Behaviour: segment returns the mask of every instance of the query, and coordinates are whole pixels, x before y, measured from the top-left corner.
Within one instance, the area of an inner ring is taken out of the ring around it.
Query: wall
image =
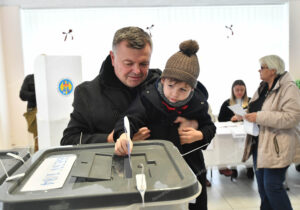
[[[71,0],[25,0],[0,0],[0,5],[7,6],[13,6],[18,5],[22,8],[57,8],[79,8],[102,7],[137,7],[141,6],[143,7],[147,7],[178,6],[201,6],[224,5],[248,5],[271,4],[278,4],[287,2],[289,0],[162,0],[112,0],[75,0],[77,1]]]
[[[3,43],[2,38],[2,21],[1,20],[3,20],[2,13],[2,8],[0,8],[0,144],[0,148],[4,148],[8,146],[9,137],[8,136],[8,121],[7,110],[6,91],[6,83],[5,79],[4,62],[3,46],[2,43]]]
[[[290,72],[294,78],[295,79],[299,79],[300,81],[300,38],[299,40],[300,34],[300,21],[299,23],[300,17],[300,1],[298,0],[290,0],[289,5],[289,12],[290,16],[289,25],[289,31],[290,35],[289,40],[289,58]]]
[[[19,92],[23,81],[24,75],[21,34],[20,17],[20,11],[18,7],[0,7],[0,59],[0,83],[1,81],[0,89],[1,93],[0,124],[0,137],[1,142],[0,146],[3,148],[9,148],[14,145],[23,146],[28,145],[28,135],[26,123],[23,114],[26,109],[26,103],[21,101],[19,98]]]

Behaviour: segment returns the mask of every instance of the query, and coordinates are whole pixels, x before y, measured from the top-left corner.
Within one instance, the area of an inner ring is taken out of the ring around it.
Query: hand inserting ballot
[[[129,139],[127,139],[126,133],[123,133],[117,140],[115,144],[115,154],[122,156],[124,156],[130,154],[132,150],[133,146],[133,144],[131,140]],[[129,140],[130,149],[128,153],[128,150],[128,142]]]

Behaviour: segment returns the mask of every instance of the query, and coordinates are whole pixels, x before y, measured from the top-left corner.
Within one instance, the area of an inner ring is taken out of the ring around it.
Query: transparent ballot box
[[[12,181],[4,182],[0,189],[0,208],[7,209],[70,209],[188,209],[188,203],[193,200],[199,195],[201,188],[196,177],[183,158],[176,147],[170,142],[158,140],[150,140],[152,141],[135,142],[132,152],[130,156],[118,156],[114,155],[114,144],[105,143],[101,144],[69,146],[59,147],[41,151],[32,156],[16,173],[25,173],[24,176]]]

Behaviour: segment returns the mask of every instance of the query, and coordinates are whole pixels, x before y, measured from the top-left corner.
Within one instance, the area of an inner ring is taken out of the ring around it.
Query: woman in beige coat
[[[286,172],[289,166],[296,159],[296,149],[300,144],[300,129],[299,125],[300,121],[300,92],[294,81],[291,77],[289,73],[285,71],[285,66],[284,62],[279,56],[273,55],[268,55],[259,60],[261,67],[259,71],[262,82],[251,100],[249,104],[249,113],[245,115],[245,119],[251,122],[257,123],[259,127],[259,134],[257,137],[249,135],[247,136],[243,161],[247,160],[252,153],[253,159],[258,186],[259,193],[261,198],[261,210],[273,209],[288,210],[292,209],[290,201],[283,185]]]

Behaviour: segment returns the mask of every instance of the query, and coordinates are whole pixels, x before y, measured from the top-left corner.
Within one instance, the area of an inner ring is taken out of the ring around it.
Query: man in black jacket
[[[33,134],[34,138],[34,151],[38,151],[38,141],[37,126],[36,115],[37,111],[36,104],[36,97],[35,90],[34,75],[30,74],[25,77],[25,78],[21,87],[20,93],[19,95],[21,99],[21,100],[29,102],[27,104],[27,112],[25,112],[23,116],[24,116],[27,122],[28,126],[28,131]]]
[[[152,69],[148,71],[152,48],[152,42],[150,37],[146,32],[139,28],[135,27],[127,27],[121,29],[116,32],[113,41],[113,49],[102,64],[99,75],[94,80],[82,83],[75,89],[73,107],[75,108],[71,114],[71,118],[67,128],[64,131],[63,137],[61,141],[61,145],[78,144],[82,132],[81,143],[85,144],[94,143],[113,142],[113,130],[115,123],[137,95],[137,91],[153,81],[160,75],[161,71],[157,69]],[[145,130],[144,134],[148,132]]]

